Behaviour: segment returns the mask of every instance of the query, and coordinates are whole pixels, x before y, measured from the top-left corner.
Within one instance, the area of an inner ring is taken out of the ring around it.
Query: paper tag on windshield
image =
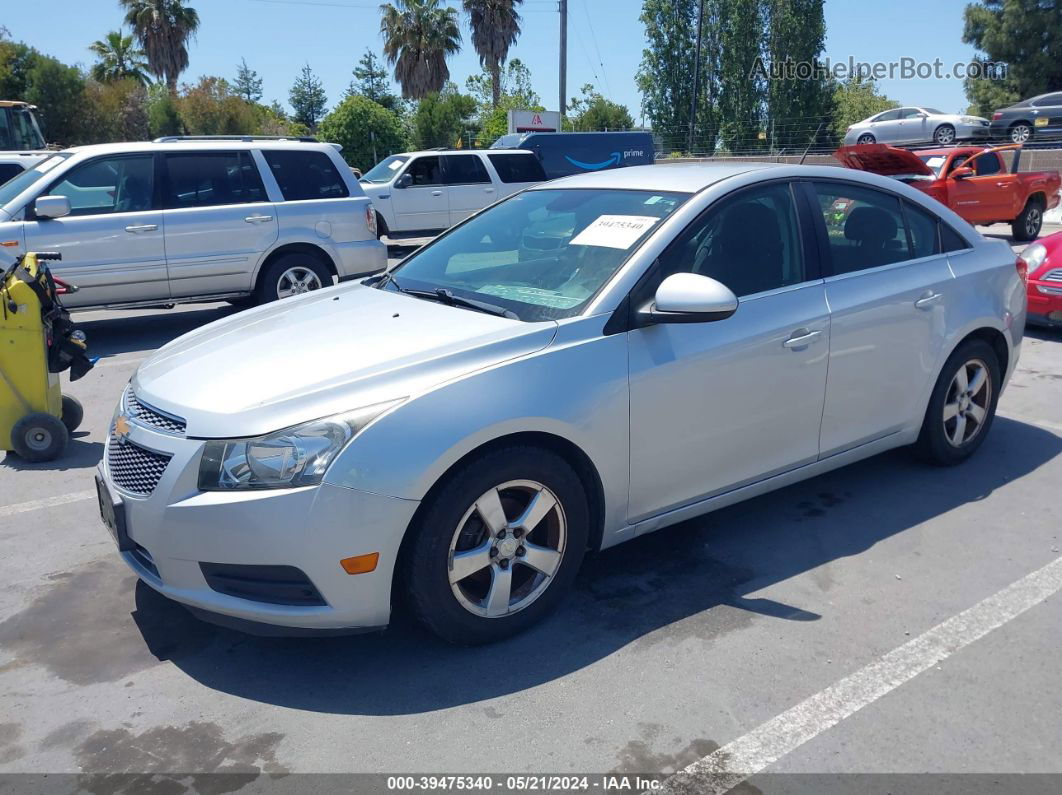
[[[627,249],[658,221],[658,217],[625,215],[601,215],[571,240],[569,245],[578,245],[607,247],[619,249]]]

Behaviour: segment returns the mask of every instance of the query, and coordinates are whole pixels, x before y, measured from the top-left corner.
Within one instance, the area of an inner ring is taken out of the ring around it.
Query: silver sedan
[[[845,146],[876,143],[901,144],[933,143],[939,145],[953,144],[960,140],[988,140],[990,133],[990,122],[984,118],[962,114],[948,114],[932,108],[911,106],[887,110],[848,127],[844,139]]]
[[[454,643],[486,643],[525,629],[558,607],[587,554],[902,445],[941,465],[959,464],[978,449],[991,428],[997,400],[1017,362],[1025,319],[1025,289],[1009,245],[980,237],[964,220],[923,193],[883,176],[828,167],[741,164],[631,167],[557,180],[510,197],[449,230],[384,276],[311,293],[214,322],[163,347],[139,367],[115,412],[97,482],[101,512],[124,560],[146,584],[212,621],[251,631],[354,632],[387,626],[395,593],[427,627]]]

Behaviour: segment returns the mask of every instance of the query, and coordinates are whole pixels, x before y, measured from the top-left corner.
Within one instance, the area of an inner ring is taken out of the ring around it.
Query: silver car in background
[[[939,145],[949,145],[961,140],[988,140],[990,135],[990,121],[984,118],[962,114],[952,114],[926,107],[907,106],[884,111],[848,127],[844,139],[844,146],[875,143],[904,144],[933,143]]]
[[[558,606],[586,554],[893,448],[910,445],[937,465],[959,464],[985,441],[1001,391],[1017,364],[1025,319],[1025,285],[1007,244],[981,238],[967,222],[923,193],[883,176],[828,167],[741,164],[632,167],[566,178],[527,190],[470,217],[381,277],[319,291],[217,321],[168,344],[138,368],[116,410],[97,480],[101,511],[125,561],[146,584],[210,620],[254,631],[350,632],[387,626],[396,592],[428,627],[454,643],[480,643],[520,632]]]

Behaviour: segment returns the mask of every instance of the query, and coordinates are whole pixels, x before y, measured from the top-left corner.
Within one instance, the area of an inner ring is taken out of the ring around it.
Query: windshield
[[[360,181],[363,182],[379,184],[390,182],[403,164],[408,161],[409,157],[402,155],[397,155],[386,158],[363,175]]]
[[[486,302],[514,313],[520,320],[530,322],[576,316],[658,224],[688,198],[687,194],[644,191],[593,189],[529,190],[500,203],[463,224],[405,260],[382,285],[389,290],[449,291],[457,297]]]
[[[58,154],[48,158],[37,164],[34,168],[24,171],[6,182],[0,185],[0,208],[2,208],[29,187],[42,178],[70,155],[66,154]]]

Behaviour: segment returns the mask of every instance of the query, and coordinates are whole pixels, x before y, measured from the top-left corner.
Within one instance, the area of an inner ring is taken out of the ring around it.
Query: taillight
[[[1028,264],[1020,255],[1016,260],[1016,270],[1023,284],[1027,287],[1029,269]]]
[[[370,235],[374,238],[378,236],[377,224],[375,212],[370,203],[366,208],[365,212],[366,218],[366,222]]]
[[[992,118],[993,121],[996,121],[1002,118],[1003,113],[998,111],[993,113]]]

